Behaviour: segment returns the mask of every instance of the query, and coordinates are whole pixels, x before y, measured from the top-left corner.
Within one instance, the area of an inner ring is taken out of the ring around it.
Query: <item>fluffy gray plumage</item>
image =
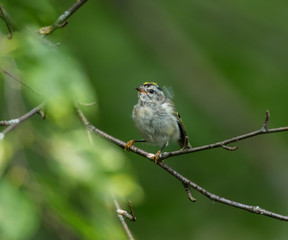
[[[185,129],[179,115],[175,110],[173,102],[168,98],[165,95],[159,86],[156,83],[146,82],[136,89],[138,90],[138,103],[134,107],[132,117],[138,130],[139,130],[146,141],[154,145],[158,145],[163,146],[167,145],[171,141],[177,141],[182,148],[184,145],[186,134]],[[186,147],[191,147],[189,143]]]

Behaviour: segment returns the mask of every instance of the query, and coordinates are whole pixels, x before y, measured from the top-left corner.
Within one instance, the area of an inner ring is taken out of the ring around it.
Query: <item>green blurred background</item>
[[[182,117],[193,146],[199,146],[219,141],[261,128],[267,108],[271,114],[270,127],[287,126],[288,52],[288,1],[210,1],[128,0],[89,1],[71,17],[66,27],[56,31],[44,41],[34,36],[37,29],[52,23],[75,2],[50,0],[39,1],[4,0],[0,2],[9,14],[18,31],[12,40],[7,40],[7,31],[4,22],[0,21],[1,35],[0,46],[1,66],[20,78],[42,94],[51,99],[47,107],[47,118],[44,122],[37,116],[20,126],[2,141],[0,147],[0,239],[126,239],[114,210],[109,193],[113,190],[123,209],[128,209],[127,199],[132,200],[137,222],[127,222],[136,239],[195,239],[199,240],[222,239],[287,239],[288,230],[287,223],[212,202],[193,190],[192,195],[198,199],[196,203],[190,203],[181,183],[146,159],[122,150],[112,144],[94,136],[92,146],[88,140],[87,135],[73,111],[70,98],[85,102],[97,101],[97,106],[84,109],[91,122],[104,131],[125,141],[141,137],[131,120],[131,111],[137,100],[136,87],[146,81],[152,81],[173,90],[175,104]],[[237,143],[239,149],[234,152],[218,149],[167,159],[166,163],[185,176],[211,192],[229,199],[261,207],[285,215],[288,211],[288,165],[287,132],[260,136]],[[39,98],[7,76],[0,76],[0,119],[14,118],[23,114],[41,102]],[[154,153],[159,149],[145,144],[138,145],[146,150]],[[170,144],[166,151],[177,150],[177,144]]]

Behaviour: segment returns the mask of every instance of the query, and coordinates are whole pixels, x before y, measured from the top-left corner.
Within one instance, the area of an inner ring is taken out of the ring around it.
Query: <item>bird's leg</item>
[[[125,145],[125,150],[128,150],[128,152],[130,148],[134,143],[135,142],[145,142],[147,141],[143,139],[141,140],[132,140],[128,141]]]
[[[167,141],[159,151],[156,151],[158,152],[154,155],[153,159],[155,163],[156,164],[157,164],[159,157],[161,153],[166,146],[168,146],[168,142]]]

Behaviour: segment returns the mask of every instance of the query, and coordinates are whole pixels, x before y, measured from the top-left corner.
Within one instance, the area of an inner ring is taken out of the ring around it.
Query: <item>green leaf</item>
[[[8,181],[2,180],[0,183],[0,239],[18,240],[30,239],[33,235],[37,229],[39,225],[39,221],[38,212],[36,207],[26,196],[21,190],[17,189],[10,183]]]

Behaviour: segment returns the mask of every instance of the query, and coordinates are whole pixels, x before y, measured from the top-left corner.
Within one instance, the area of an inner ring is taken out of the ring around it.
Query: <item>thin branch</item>
[[[269,110],[266,110],[265,114],[265,118],[263,126],[263,128],[266,132],[268,130],[268,126],[270,118],[270,114]]]
[[[274,218],[279,220],[288,221],[288,216],[281,215],[264,209],[259,207],[260,206],[254,206],[248,205],[227,199],[214,194],[209,192],[205,189],[196,184],[190,180],[186,178],[177,172],[172,168],[162,162],[157,164],[166,171],[175,177],[183,183],[193,188],[207,197],[212,200],[218,202],[231,206],[238,208],[257,214],[263,215]]]
[[[196,202],[196,199],[192,196],[190,188],[188,185],[182,182],[185,190],[187,194],[189,200],[193,202]]]
[[[281,215],[264,209],[257,206],[253,206],[244,204],[227,199],[214,194],[209,192],[195,183],[190,180],[186,178],[169,166],[163,162],[159,162],[156,164],[176,178],[184,185],[185,189],[189,186],[196,190],[205,196],[214,201],[238,208],[257,214],[263,215],[274,218],[279,220],[288,221],[288,216]],[[169,157],[179,155],[184,153],[188,153],[226,146],[226,144],[238,141],[258,135],[266,133],[272,133],[277,132],[288,131],[288,127],[280,127],[282,128],[267,129],[267,131],[260,130],[249,133],[230,139],[217,143],[195,148],[188,150],[178,151],[167,153]],[[76,104],[76,111],[81,121],[87,129],[91,131],[95,134],[119,146],[124,149],[125,147],[125,142],[118,139],[100,130],[91,124],[89,122],[83,113]],[[130,146],[130,151],[134,152],[148,159],[154,163],[153,158],[154,154],[145,151],[141,149],[134,146]]]
[[[39,114],[43,120],[44,118],[45,120],[46,116],[45,112],[43,108],[45,104],[45,101],[41,103],[41,104],[34,108],[32,110],[20,117],[15,119],[7,120],[0,121],[0,126],[8,126],[4,131],[0,132],[0,141],[4,139],[6,135],[19,125],[24,121],[28,119],[34,115],[37,114]],[[27,88],[34,93],[41,97],[43,96],[30,87],[20,79],[15,76],[4,69],[0,67],[0,69],[3,73],[16,81],[22,85]]]
[[[168,158],[171,157],[189,153],[202,151],[220,147],[227,146],[223,148],[227,149],[228,144],[236,142],[259,135],[272,133],[288,131],[288,127],[282,127],[278,128],[266,129],[262,128],[256,131],[255,131],[245,134],[226,140],[212,144],[202,146],[189,149],[175,151],[171,152],[167,152],[163,153],[159,160],[163,160]],[[231,150],[237,150],[232,148]]]
[[[13,30],[12,25],[7,13],[6,12],[2,5],[0,5],[0,17],[2,18],[6,25],[9,33],[8,35],[8,39],[12,39],[13,35]]]
[[[238,149],[238,146],[231,147],[224,145],[221,147],[229,151],[234,151]]]
[[[45,36],[49,35],[50,34],[56,30],[64,27],[68,24],[67,20],[83,5],[89,0],[79,0],[77,1],[56,20],[56,22],[51,25],[42,27],[39,31],[40,35]]]
[[[124,216],[130,219],[131,221],[130,217],[133,218],[134,216],[129,215],[127,212],[121,209],[117,200],[115,196],[113,196],[113,200],[116,210],[116,212],[125,231],[129,239],[130,240],[134,240],[134,238],[126,222],[124,217],[122,216]],[[134,222],[136,219],[135,217],[135,219]]]
[[[125,142],[110,135],[92,125],[87,119],[86,117],[80,109],[76,103],[75,105],[75,109],[81,121],[87,129],[95,134],[96,134],[117,145],[125,149],[126,142],[125,144]],[[133,152],[137,153],[142,156],[150,159],[154,162],[153,158],[154,154],[147,152],[143,150],[132,145],[129,150]]]
[[[136,215],[135,217],[134,212],[132,207],[132,203],[129,199],[128,201],[130,210],[130,214],[127,215],[131,216],[128,218],[132,221],[136,221]]]
[[[91,107],[96,105],[98,103],[94,102],[89,103],[79,102],[80,105],[87,107]]]
[[[0,121],[0,126],[9,126],[6,128],[1,132],[0,133],[0,141],[3,140],[6,135],[23,122],[31,117],[36,114],[39,113],[41,117],[41,113],[40,113],[44,106],[45,102],[41,103],[41,104],[34,108],[30,111],[22,116],[16,119],[12,119],[7,121]]]
[[[130,205],[130,210],[132,210],[132,213],[130,214],[126,211],[121,209],[117,209],[117,214],[120,214],[125,217],[131,221],[136,221],[136,217],[134,215],[132,208],[132,206]],[[130,204],[132,203],[129,201],[129,205]]]
[[[30,90],[32,92],[38,95],[39,96],[43,97],[42,95],[33,89],[20,79],[18,78],[14,75],[10,73],[1,67],[0,68],[0,69],[3,73],[4,74],[8,76],[13,79],[19,83],[23,86]]]
[[[231,148],[226,145],[236,142],[259,135],[265,134],[288,131],[288,127],[281,127],[279,128],[274,128],[266,130],[262,128],[258,130],[229,139],[212,144],[181,150],[169,152],[165,152],[161,154],[158,161],[160,162],[162,160],[179,155],[202,151],[220,147],[231,150],[236,150],[237,148],[236,146]],[[76,110],[81,119],[84,124],[89,130],[115,144],[119,146],[124,149],[126,144],[125,142],[118,139],[100,130],[91,124],[90,123],[78,107],[76,107]],[[129,149],[130,151],[138,154],[151,160],[153,160],[154,154],[145,151],[133,145]]]

